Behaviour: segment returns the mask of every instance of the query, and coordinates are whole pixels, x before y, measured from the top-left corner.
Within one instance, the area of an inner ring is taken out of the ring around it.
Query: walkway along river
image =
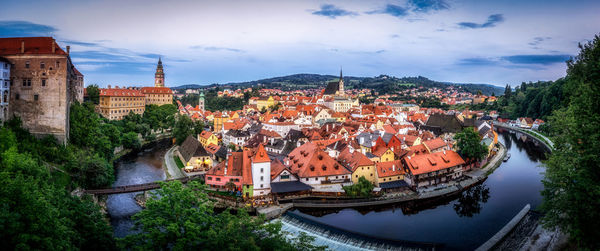
[[[527,203],[534,209],[541,203],[542,180],[544,169],[539,161],[545,157],[545,148],[525,134],[499,129],[499,142],[505,145],[511,157],[490,175],[486,181],[463,192],[459,195],[446,199],[417,204],[413,203],[404,203],[382,207],[333,210],[293,210],[290,215],[284,215],[282,219],[284,229],[293,232],[303,231],[318,236],[318,244],[334,246],[338,249],[353,250],[360,241],[350,238],[343,240],[334,236],[335,240],[327,239],[328,232],[326,227],[316,228],[314,222],[321,225],[332,226],[356,234],[400,241],[441,244],[446,250],[473,250],[486,241],[515,216]],[[340,242],[356,243],[353,245],[341,245]],[[307,220],[302,224],[297,223],[299,218]]]

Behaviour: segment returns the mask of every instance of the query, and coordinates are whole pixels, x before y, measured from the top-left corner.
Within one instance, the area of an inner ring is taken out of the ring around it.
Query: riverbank
[[[498,122],[495,122],[494,125],[498,127],[505,128],[511,130],[520,132],[525,134],[535,139],[539,142],[543,144],[551,153],[554,148],[554,144],[550,139],[545,136],[530,129],[526,129],[518,127],[511,126],[507,124]]]
[[[163,165],[163,169],[165,169],[165,174],[167,175],[167,179],[176,179],[186,177],[188,176],[179,168],[175,162],[174,158],[176,157],[176,153],[174,153],[178,150],[178,146],[174,145],[176,146],[173,146],[165,153],[164,158]]]

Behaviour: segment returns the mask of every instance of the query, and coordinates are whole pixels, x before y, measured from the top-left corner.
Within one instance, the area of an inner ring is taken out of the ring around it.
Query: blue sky
[[[157,58],[162,56],[165,67],[167,86],[237,82],[300,73],[336,74],[341,65],[346,75],[359,76],[376,76],[382,74],[398,76],[425,76],[435,80],[444,81],[517,85],[524,81],[553,80],[565,75],[565,60],[578,53],[577,44],[589,40],[600,31],[600,1],[518,1],[514,0],[494,1],[427,0],[371,1],[354,0],[322,1],[306,0],[264,1],[166,1],[162,0],[128,1],[35,1],[24,0],[5,2],[0,10],[0,37],[25,36],[54,36],[63,48],[70,44],[72,60],[85,76],[85,84],[152,86]]]

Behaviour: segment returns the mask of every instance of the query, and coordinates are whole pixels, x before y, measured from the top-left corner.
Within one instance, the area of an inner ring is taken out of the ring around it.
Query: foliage
[[[0,129],[0,138],[9,140],[2,140],[0,156],[0,206],[0,247],[4,250],[76,250],[80,249],[111,250],[116,248],[111,228],[100,212],[100,208],[93,203],[89,198],[79,198],[72,196],[63,184],[53,182],[51,169],[41,161],[48,161],[47,157],[39,154],[36,150],[46,148],[43,152],[48,152],[55,147],[51,139],[37,140],[20,127],[20,121],[11,121]],[[61,147],[59,153],[68,148]]]
[[[130,149],[137,149],[141,148],[141,142],[136,132],[127,132],[129,133],[125,133],[123,136],[122,142],[124,147]]]
[[[87,150],[77,149],[72,147],[72,151],[73,153],[68,162],[66,163],[65,168],[71,175],[74,181],[84,188],[98,188],[110,186],[114,181],[114,169],[111,163],[109,163],[106,159],[102,158],[97,154],[92,153]]]
[[[356,184],[345,186],[343,188],[348,196],[355,197],[370,197],[372,191],[374,187],[374,185],[363,176],[361,176]]]
[[[567,62],[567,76],[564,80],[565,93],[569,93],[568,106],[555,111],[549,121],[552,132],[555,149],[545,163],[546,169],[544,184],[542,209],[546,212],[543,219],[546,227],[559,227],[570,235],[582,249],[600,250],[600,233],[597,229],[597,222],[600,222],[600,212],[596,209],[600,208],[600,166],[598,156],[600,149],[600,90],[600,36],[596,35],[593,41],[580,46],[580,54]]]
[[[240,98],[232,97],[218,97],[218,93],[217,89],[212,89],[205,93],[205,109],[209,111],[213,111],[236,110],[241,110],[247,102],[245,99],[246,96]],[[198,104],[199,94],[191,94],[183,97],[179,99],[183,105],[188,105],[197,106]],[[253,94],[249,94],[248,99]]]
[[[144,112],[143,117],[143,122],[148,125],[151,130],[163,130],[174,127],[175,121],[175,115],[177,112],[177,106],[170,104],[160,106],[154,105],[147,105]]]
[[[488,152],[487,147],[481,144],[481,140],[479,135],[477,131],[470,127],[464,129],[460,132],[456,134],[454,138],[457,142],[457,146],[459,150],[460,155],[464,158],[466,158],[471,161],[476,161],[480,160],[486,156]]]
[[[180,158],[176,156],[173,156],[173,158],[177,166],[177,167],[181,169],[185,167],[185,166],[182,162]]]
[[[232,214],[228,211],[218,214],[213,213],[211,202],[204,191],[205,186],[195,181],[190,182],[185,186],[178,181],[163,183],[154,196],[147,201],[145,209],[133,216],[135,227],[139,232],[120,240],[120,248],[134,250],[164,250],[168,249],[177,250],[209,250],[217,248],[224,250],[309,250],[324,249],[311,245],[312,239],[304,235],[288,241],[281,229],[281,224],[265,223],[264,217],[250,217],[244,209],[238,210],[237,214]]]
[[[98,85],[94,84],[87,86],[86,88],[86,92],[91,102],[96,105],[99,104],[99,95],[100,93]]]
[[[177,144],[180,145],[184,142],[186,138],[194,132],[194,125],[191,119],[187,116],[178,116],[178,118],[175,124],[175,126],[173,130],[173,136],[175,137],[176,141]]]

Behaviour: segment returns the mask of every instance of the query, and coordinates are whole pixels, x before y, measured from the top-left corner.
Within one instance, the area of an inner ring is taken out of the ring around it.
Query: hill
[[[476,93],[479,91],[486,95],[496,94],[497,95],[503,93],[504,89],[502,87],[486,84],[455,83],[434,81],[422,76],[414,77],[404,77],[400,78],[386,75],[381,75],[376,77],[362,77],[344,76],[344,81],[347,89],[356,89],[367,88],[372,89],[381,93],[388,93],[397,91],[411,87],[438,88],[444,88],[450,85],[459,86],[469,92]],[[225,88],[244,88],[261,86],[261,88],[278,88],[284,90],[313,89],[325,87],[328,81],[337,81],[340,77],[332,75],[308,74],[295,74],[293,75],[270,78],[252,81],[222,84],[218,86]],[[172,88],[175,89],[195,89],[211,87],[215,86],[215,84],[209,86],[193,85],[184,85]]]

